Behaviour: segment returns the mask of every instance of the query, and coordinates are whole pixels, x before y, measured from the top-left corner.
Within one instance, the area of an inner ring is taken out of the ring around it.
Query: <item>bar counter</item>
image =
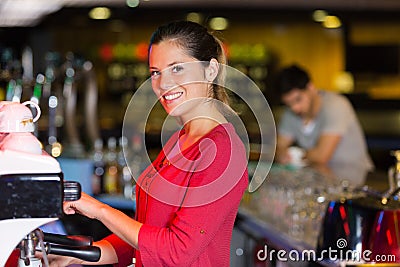
[[[355,189],[367,186],[379,192],[387,191],[387,172],[368,172],[354,166],[348,166],[312,167],[308,166],[300,167],[285,165],[273,164],[265,180],[255,192],[251,193],[246,191],[239,209],[232,239],[231,252],[231,267],[269,266],[267,260],[257,258],[257,252],[261,257],[265,257],[264,251],[267,245],[268,250],[283,250],[287,252],[295,251],[300,253],[304,251],[316,251],[318,237],[327,206],[330,200],[334,200],[351,197]],[[81,234],[93,236],[97,240],[110,233],[96,222],[80,217],[69,216],[63,220],[67,227],[72,229],[70,234]],[[121,196],[105,195],[96,196],[99,200],[133,215],[135,208],[135,200],[126,199]],[[290,261],[278,266],[310,266],[310,261]],[[338,262],[316,261],[316,266],[339,266]],[[249,177],[252,177],[257,163],[252,161],[249,164]],[[263,170],[269,169],[270,163],[265,163]],[[64,170],[68,175],[68,167]],[[81,229],[87,229],[86,233]]]
[[[310,266],[311,261],[317,266],[340,266],[339,262],[329,261],[321,261],[315,257],[309,261],[296,260],[296,256],[307,250],[316,252],[318,239],[327,206],[330,200],[336,200],[342,198],[348,198],[355,194],[356,189],[368,187],[378,191],[385,190],[387,181],[384,173],[371,173],[353,166],[307,167],[299,167],[273,164],[263,184],[253,193],[246,192],[240,207],[235,227],[235,233],[242,238],[234,237],[234,243],[241,244],[237,240],[242,239],[243,244],[247,243],[247,250],[249,250],[249,239],[252,239],[251,252],[247,251],[246,262],[236,266],[265,266],[266,263],[260,264],[264,261],[277,261],[265,255],[268,248],[269,254],[273,249],[276,257],[278,250],[284,250],[287,254],[281,254],[285,261],[284,266]],[[250,178],[256,164],[251,162],[249,166],[249,172]],[[236,252],[236,261],[238,257]]]

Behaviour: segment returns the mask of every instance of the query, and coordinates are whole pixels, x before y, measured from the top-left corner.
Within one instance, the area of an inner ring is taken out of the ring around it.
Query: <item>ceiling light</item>
[[[326,16],[325,20],[322,23],[324,27],[329,28],[339,28],[341,26],[341,22],[339,18],[336,16],[328,15],[330,16]]]
[[[129,7],[133,8],[138,6],[139,4],[139,0],[126,0],[126,5]]]
[[[315,10],[312,15],[312,16],[314,20],[314,21],[319,22],[323,22],[328,14],[325,10]]]
[[[214,30],[223,30],[227,29],[228,25],[228,20],[222,17],[215,17],[211,19],[209,23],[210,28]]]
[[[202,15],[200,13],[194,12],[192,12],[187,14],[186,19],[188,21],[195,22],[201,24],[202,22]]]
[[[107,19],[111,16],[111,12],[109,8],[105,7],[96,7],[89,11],[89,17],[92,19],[100,20]]]

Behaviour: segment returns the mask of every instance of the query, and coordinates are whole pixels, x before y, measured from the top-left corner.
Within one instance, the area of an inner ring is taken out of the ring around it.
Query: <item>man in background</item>
[[[368,170],[373,169],[373,164],[368,153],[364,134],[354,110],[347,98],[336,93],[319,90],[313,84],[308,73],[303,69],[296,65],[292,65],[281,70],[277,77],[277,87],[281,100],[286,107],[278,125],[278,135],[277,142],[276,161],[283,164],[288,164],[293,160],[288,152],[290,147],[295,146],[299,147],[303,152],[303,160],[308,164],[312,164],[323,165],[341,163],[351,166],[358,166]]]

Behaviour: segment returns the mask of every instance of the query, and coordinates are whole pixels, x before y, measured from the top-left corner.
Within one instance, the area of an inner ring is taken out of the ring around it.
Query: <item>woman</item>
[[[79,201],[64,203],[64,211],[68,214],[79,213],[99,220],[112,231],[112,235],[96,243],[101,249],[101,258],[97,264],[114,264],[118,266],[129,266],[135,257],[136,266],[229,266],[230,241],[234,222],[240,201],[248,184],[247,161],[244,147],[231,124],[227,121],[221,108],[228,103],[228,97],[223,88],[215,84],[222,76],[222,68],[219,63],[226,63],[221,43],[203,27],[194,22],[172,22],[159,27],[152,36],[149,48],[149,65],[153,89],[167,113],[177,118],[182,125],[182,129],[172,136],[153,163],[142,173],[137,182],[137,207],[135,220],[116,210],[84,194]],[[66,266],[70,264],[91,264],[76,259],[57,256],[50,257],[51,266]]]

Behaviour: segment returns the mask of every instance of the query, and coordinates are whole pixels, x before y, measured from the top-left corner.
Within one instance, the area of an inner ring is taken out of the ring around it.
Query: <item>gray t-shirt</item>
[[[337,134],[342,136],[340,143],[335,151],[330,163],[342,163],[348,165],[358,166],[370,170],[373,168],[373,164],[368,153],[364,134],[354,110],[350,102],[343,96],[332,92],[320,91],[322,99],[321,110],[315,119],[305,127],[301,118],[287,108],[283,114],[278,129],[278,133],[292,139],[299,146],[306,149],[314,147],[318,140],[320,135],[325,134]]]

